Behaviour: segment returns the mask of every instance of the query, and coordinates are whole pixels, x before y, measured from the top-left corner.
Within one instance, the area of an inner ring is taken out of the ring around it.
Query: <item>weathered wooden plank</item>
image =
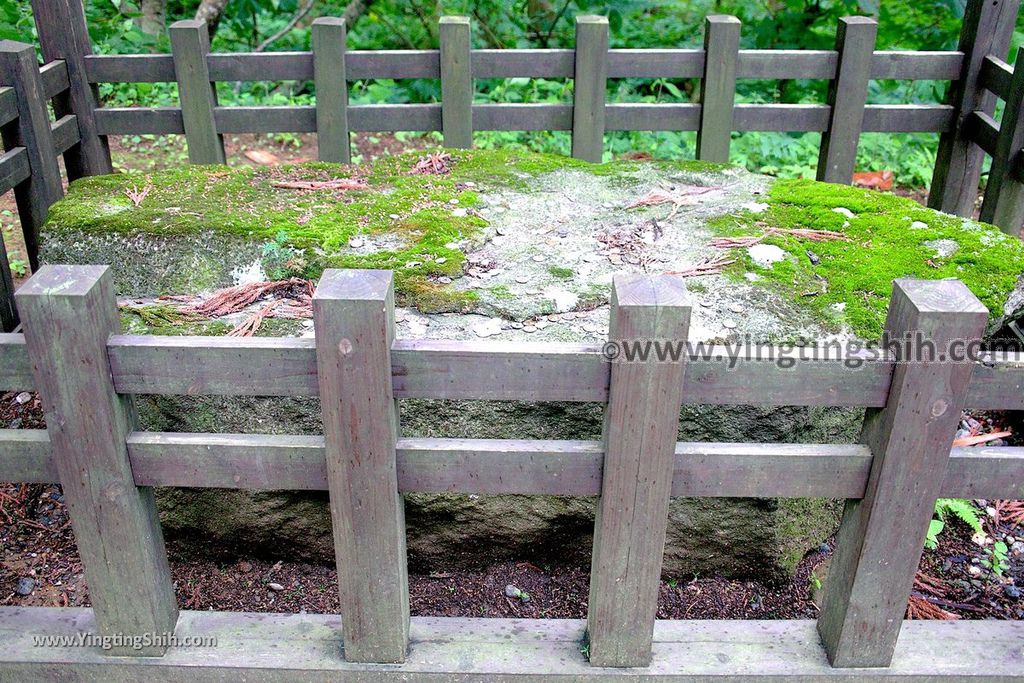
[[[352,51],[348,52],[347,75],[348,80],[381,79],[440,79],[440,71],[439,50],[407,50],[379,51]]]
[[[473,117],[472,106],[474,89],[471,67],[471,27],[469,16],[442,16],[439,21],[442,121],[443,143],[445,147],[468,149],[472,147],[473,135]]]
[[[819,181],[847,184],[851,183],[855,165],[859,139],[862,128],[872,59],[877,31],[877,23],[872,17],[852,16],[840,19],[836,37],[836,48],[838,55],[837,76],[829,82],[827,103],[831,108],[828,127],[822,137],[816,176]]]
[[[990,115],[994,112],[995,97],[980,84],[980,74],[987,55],[1007,55],[1019,4],[1014,0],[969,0],[966,5],[958,49],[964,56],[959,78],[954,81],[947,92],[946,104],[952,105],[956,111],[955,124],[951,131],[941,136],[928,201],[929,207],[963,216],[973,215],[980,175],[984,156],[982,150],[975,148],[964,127],[968,119],[975,110]]]
[[[733,128],[733,111],[735,96],[736,72],[741,23],[736,17],[724,15],[711,15],[706,18],[704,43],[706,54],[704,73],[701,82],[701,112],[700,125],[697,135],[697,158],[701,160],[728,164],[731,135]]]
[[[17,97],[13,88],[8,86],[0,86],[0,127],[14,120],[18,115],[18,110]]]
[[[737,104],[733,106],[733,129],[740,131],[824,131],[828,128],[829,110],[828,105],[812,104],[785,104],[771,105]]]
[[[5,193],[29,177],[30,171],[27,152],[24,147],[17,147],[1,154],[0,155],[0,194]]]
[[[580,620],[548,619],[540,620],[413,617],[410,656],[403,665],[386,667],[347,662],[336,655],[343,616],[318,614],[265,614],[206,611],[182,611],[177,634],[181,639],[214,638],[217,646],[176,648],[156,661],[104,656],[97,648],[41,648],[35,640],[41,636],[76,638],[95,629],[92,611],[86,608],[43,608],[1,607],[0,612],[0,675],[13,681],[48,683],[56,679],[149,683],[184,680],[211,683],[229,676],[264,683],[395,683],[414,680],[425,683],[519,683],[526,680],[562,682],[658,681],[662,683],[706,683],[710,681],[865,682],[899,681],[919,683],[945,681],[1010,682],[1024,679],[1018,658],[1024,623],[1009,621],[913,621],[906,624],[891,668],[854,671],[830,668],[815,640],[813,621],[804,620],[742,620],[657,621],[654,635],[654,656],[651,667],[627,672],[590,666],[578,649],[586,625]]]
[[[314,20],[312,29],[313,67],[316,92],[316,124],[318,157],[320,161],[350,163],[350,138],[347,112],[348,106],[348,96],[345,61],[347,47],[346,26],[343,18],[320,17]]]
[[[45,429],[0,429],[0,475],[3,481],[23,483],[59,483],[60,479],[55,460],[52,456],[49,438]]]
[[[176,107],[166,107],[146,108],[138,107],[120,108],[111,107],[96,110],[97,129],[100,135],[183,134],[185,131],[181,109]]]
[[[7,333],[0,333],[0,391],[21,391],[32,390],[34,386],[31,367],[23,334]]]
[[[95,84],[103,83],[172,82],[176,80],[173,57],[169,54],[103,55],[90,55],[85,55],[84,62],[86,76],[89,82]]]
[[[463,400],[583,401],[600,402],[607,400],[608,367],[598,346],[584,344],[479,342],[398,339],[392,349],[393,388],[396,398],[427,398]],[[115,335],[109,340],[108,351],[114,383],[119,392],[139,394],[313,396],[318,392],[314,346],[310,339],[279,338],[170,337]],[[690,356],[685,377],[685,401],[698,404],[806,405],[884,407],[894,366],[888,359],[872,354],[813,353],[808,349],[768,352],[768,347],[746,349],[716,346]],[[989,410],[1024,410],[1024,356],[1014,351],[987,355],[984,362],[975,365],[967,401],[969,408]],[[28,368],[23,346],[0,341],[0,352],[8,359],[0,367]],[[0,388],[31,389],[29,377],[17,369],[12,376],[17,385],[7,386],[0,371]]]
[[[608,51],[608,78],[698,78],[702,75],[704,67],[704,51],[700,49],[613,49]]]
[[[838,667],[882,667],[890,665],[923,546],[923,542],[948,465],[950,444],[961,414],[972,369],[970,364],[945,363],[908,357],[896,366],[886,407],[867,413],[861,439],[870,448],[874,456],[863,500],[848,500],[838,533],[818,628],[831,663]],[[952,340],[973,340],[982,338],[989,312],[959,280],[925,281],[903,279],[895,282],[885,329],[893,339],[904,339],[904,334],[914,333],[942,348]]]
[[[0,333],[11,332],[16,329],[20,321],[14,299],[14,284],[5,244],[0,235]],[[22,150],[24,148],[16,148]]]
[[[316,132],[317,120],[317,108],[311,105],[291,106],[274,106],[255,105],[251,106],[219,106],[214,109],[214,119],[217,131],[221,134],[248,133],[296,132]]]
[[[988,55],[983,60],[979,78],[980,86],[988,90],[1003,100],[1007,99],[1010,93],[1014,71],[1014,67],[994,55]]]
[[[209,37],[205,22],[200,20],[182,20],[171,25],[170,30],[176,80],[178,84],[179,97],[190,162],[196,164],[225,164],[223,139],[217,128],[214,118],[214,110],[217,105],[217,97],[207,65],[206,59],[209,52]]]
[[[71,114],[77,118],[80,141],[63,155],[69,180],[88,175],[110,174],[112,169],[107,139],[99,133],[94,113],[101,105],[96,88],[89,81],[85,62],[92,52],[83,3],[78,0],[32,0],[32,13],[44,61],[63,60],[68,82],[67,91],[54,99],[53,105],[57,119]]]
[[[971,113],[964,122],[961,132],[963,136],[988,154],[994,155],[998,146],[1000,124],[990,115],[979,111]]]
[[[376,270],[326,270],[322,276],[313,297],[317,363],[341,607],[345,620],[343,629],[345,661],[399,663],[405,660],[409,633],[409,613],[404,508],[398,489],[395,448],[398,428],[397,407],[392,394],[390,347],[394,338],[394,297],[392,272]]]
[[[472,107],[472,126],[474,130],[543,131],[572,130],[573,107],[569,104],[511,103],[502,103],[498,104],[477,104]],[[605,109],[609,114],[610,105]]]
[[[678,430],[686,357],[676,362],[612,362],[603,434],[604,456],[601,494],[597,509],[590,580],[587,633],[590,663],[595,666],[630,667],[649,665],[673,475],[675,442]],[[690,307],[683,282],[670,276],[618,275],[612,285],[609,339],[618,343],[647,339],[686,341],[690,319]]]
[[[869,104],[864,109],[862,129],[865,132],[949,132],[954,124],[955,111],[948,105],[885,105]]]
[[[57,154],[62,154],[79,143],[80,139],[76,115],[70,114],[62,117],[52,124],[51,131],[54,143],[54,149]]]
[[[206,59],[211,81],[256,81],[309,80],[314,78],[315,64],[314,52],[268,52],[210,53]],[[320,17],[324,19],[334,19],[329,17]]]
[[[0,129],[5,149],[24,147],[32,174],[14,189],[28,259],[33,270],[38,268],[39,233],[52,203],[64,196],[58,164],[56,159],[47,103],[44,95],[34,46],[5,40],[0,42],[0,85],[12,86],[16,98],[19,114],[17,119]]]
[[[957,51],[875,51],[871,60],[870,79],[925,80],[955,80],[960,77],[964,54]]]
[[[52,99],[60,95],[70,87],[66,62],[63,60],[56,60],[46,63],[40,67],[40,75],[45,99]]]
[[[606,131],[623,130],[676,131],[680,130],[695,131],[699,126],[701,108],[699,104],[687,103],[683,104],[669,103],[655,104],[617,103],[605,105]]]
[[[605,126],[605,107],[608,67],[608,21],[606,17],[588,15],[576,17],[576,43],[574,69],[572,155],[575,158],[596,163],[602,162]]]
[[[348,111],[350,128],[352,132],[440,131],[442,127],[441,106],[436,104],[387,104],[383,105],[362,105],[350,106]]]
[[[996,225],[1006,233],[1018,238],[1024,218],[1024,185],[1013,177],[1012,169],[1019,163],[1024,142],[1024,58],[1024,49],[1019,49],[1016,62],[1022,66],[1014,72],[1006,96],[997,139],[992,159],[979,220]]]
[[[472,74],[474,78],[549,78],[553,79],[564,78],[572,78],[574,73],[574,49],[478,49],[471,52]]]
[[[106,338],[121,328],[112,277],[107,266],[45,266],[17,291],[16,298],[25,326],[28,351],[45,412],[48,434],[89,588],[89,595],[102,635],[134,638],[174,631],[177,607],[152,490],[135,486],[124,439],[134,429],[135,413],[131,398],[116,394],[106,360]],[[166,646],[150,642],[135,650],[130,642],[117,644],[110,654],[143,656],[161,655]]]
[[[837,52],[828,50],[739,50],[737,58],[736,77],[740,79],[760,79],[767,80],[790,79],[831,79],[835,76],[837,61]]]

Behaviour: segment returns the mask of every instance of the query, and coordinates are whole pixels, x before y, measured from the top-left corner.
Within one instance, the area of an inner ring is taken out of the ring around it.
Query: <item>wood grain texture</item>
[[[38,252],[40,230],[52,204],[63,196],[62,182],[56,156],[47,102],[44,93],[34,46],[5,40],[0,42],[0,85],[10,86],[15,94],[19,117],[0,129],[5,148],[10,150],[19,146],[25,148],[31,173],[27,179],[15,186],[14,191],[28,259],[34,272],[39,266]]]
[[[208,68],[206,59],[209,52],[209,38],[205,22],[196,20],[182,20],[171,25],[170,30],[175,76],[178,86],[183,126],[186,135],[190,164],[225,164],[223,140],[214,121],[214,109],[217,105],[217,97]]]
[[[1005,104],[999,128],[999,133],[992,159],[980,214],[980,221],[994,224],[1011,236],[1018,237],[1024,220],[1024,185],[1012,176],[1012,168],[1020,162],[1021,150],[1024,145],[1024,58],[1024,49],[1019,49],[1016,63],[1022,65],[1013,74],[1005,99]]]
[[[50,443],[49,437],[45,429],[0,429],[0,472],[6,481],[22,483],[60,483],[60,477]]]
[[[735,97],[735,87],[741,24],[736,17],[724,15],[710,15],[705,20],[704,46],[706,53],[704,72],[701,82],[701,111],[700,126],[697,136],[697,156],[699,160],[728,164],[731,135],[733,128],[733,109]]]
[[[666,532],[685,366],[685,358],[677,362],[611,362],[609,394],[603,431],[605,453],[601,493],[596,513],[588,612],[589,661],[596,666],[629,667],[647,666],[651,660],[651,649]],[[671,276],[617,275],[612,284],[609,340],[623,344],[639,340],[686,341],[691,313],[683,282]]]
[[[115,393],[106,359],[106,341],[120,326],[112,276],[106,266],[45,266],[17,291],[16,298],[25,325],[28,350],[46,416],[47,430],[100,631],[104,635],[138,636],[175,630],[177,608],[152,489],[135,486],[124,438],[134,429],[135,413],[131,399]],[[136,650],[129,646],[115,647],[111,654],[152,656],[163,654],[163,648],[153,644]]]
[[[40,76],[44,95],[44,99],[50,100],[58,97],[71,87],[70,86],[66,62],[63,60],[54,60],[46,63],[40,66]]]
[[[838,667],[882,667],[890,665],[936,498],[940,495],[949,458],[950,444],[960,419],[972,368],[969,364],[926,362],[908,355],[896,366],[886,407],[867,412],[861,439],[874,456],[863,500],[848,500],[839,531],[818,628],[831,663]],[[959,280],[936,281],[896,280],[885,329],[896,340],[908,332],[918,333],[941,349],[953,339],[981,339],[989,312]]]
[[[838,55],[837,76],[829,82],[827,104],[831,108],[828,128],[823,135],[818,159],[817,180],[850,185],[855,167],[858,144],[862,128],[872,61],[877,31],[877,22],[869,17],[853,16],[840,19],[836,39],[836,48]]]
[[[344,18],[320,17],[315,19],[312,26],[313,70],[316,92],[316,124],[318,157],[320,161],[343,163],[349,163],[351,159],[348,117],[348,96],[345,61],[346,55],[346,28]]]
[[[88,78],[86,61],[92,53],[92,45],[88,32],[83,3],[79,0],[31,0],[32,12],[43,57],[46,61],[63,60],[68,79],[68,90],[52,102],[57,118],[74,114],[78,123],[80,142],[67,150],[63,157],[69,179],[73,180],[81,176],[108,174],[112,169],[107,139],[99,131],[94,112],[101,106],[97,89]]]
[[[392,391],[390,347],[394,337],[394,297],[391,271],[371,270],[328,270],[324,271],[313,297],[319,389],[325,438],[326,459],[342,612],[344,616],[344,658],[351,662],[395,663],[404,661],[408,645],[409,611],[404,505],[398,490],[396,464],[397,410]]]
[[[999,123],[990,115],[976,110],[968,116],[963,125],[962,134],[967,139],[989,155],[995,155],[999,142]]]
[[[26,391],[34,389],[35,383],[25,341],[24,334],[16,333],[0,333],[0,391]]]
[[[1003,56],[1007,54],[1019,6],[1017,0],[968,0],[965,8],[958,50],[964,54],[960,77],[952,82],[947,94],[946,103],[954,107],[956,114],[953,130],[941,136],[928,201],[928,207],[962,216],[971,216],[976,202],[978,185],[984,156],[981,150],[974,148],[963,127],[971,113],[977,111],[990,115],[994,112],[995,98],[980,84],[980,74],[987,55]]]
[[[979,80],[981,86],[1004,100],[1009,96],[1012,82],[1014,69],[1012,65],[1008,64],[1002,59],[994,55],[988,55],[983,59]]]
[[[473,119],[472,106],[474,90],[471,61],[471,26],[469,17],[459,16],[442,16],[439,22],[442,119],[443,143],[445,147],[468,149],[473,146]]]
[[[76,115],[65,115],[52,124],[51,131],[54,143],[54,149],[57,154],[61,154],[78,144],[80,141]]]
[[[572,154],[574,158],[597,163],[602,162],[605,127],[605,107],[608,67],[608,21],[606,17],[586,15],[576,17],[576,43],[574,69]]]

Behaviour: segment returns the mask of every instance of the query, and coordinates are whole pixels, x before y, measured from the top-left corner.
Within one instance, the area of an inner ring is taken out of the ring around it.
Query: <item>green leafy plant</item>
[[[970,527],[974,533],[983,533],[983,529],[981,519],[975,507],[970,501],[961,499],[940,498],[935,503],[935,517],[931,520],[925,541],[925,547],[932,550],[937,547],[938,537],[944,529],[950,515],[962,521]]]
[[[265,273],[270,280],[281,280],[289,277],[301,275],[306,264],[301,251],[288,244],[288,236],[286,232],[280,230],[274,240],[263,245],[261,252],[261,264]]]
[[[986,548],[985,553],[984,565],[996,575],[1001,577],[1009,568],[1009,557],[1007,544],[1002,541],[996,541],[991,548]]]
[[[12,254],[8,258],[9,267],[13,276],[20,278],[22,278],[26,276],[28,272],[28,264],[25,260],[16,257]]]

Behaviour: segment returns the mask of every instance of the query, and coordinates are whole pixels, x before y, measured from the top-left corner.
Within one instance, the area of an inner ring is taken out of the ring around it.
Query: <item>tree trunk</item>
[[[142,32],[148,35],[155,36],[162,36],[165,30],[166,8],[166,0],[141,0],[140,7],[141,16],[138,22],[139,27]]]
[[[212,38],[216,31],[223,13],[229,1],[230,0],[202,0],[195,14],[195,19],[205,21],[207,25],[209,35]]]

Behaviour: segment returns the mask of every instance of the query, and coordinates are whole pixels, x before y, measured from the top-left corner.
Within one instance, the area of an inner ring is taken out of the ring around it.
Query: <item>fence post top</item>
[[[874,17],[859,15],[852,15],[839,18],[840,23],[849,25],[853,24],[872,25],[877,25],[878,21]]]
[[[740,24],[741,22],[735,15],[716,14],[706,16],[706,23],[711,24]]]
[[[355,269],[327,269],[323,273],[313,295],[313,301],[335,299],[377,301],[384,301],[393,294],[393,273],[389,270]]]
[[[109,265],[44,265],[26,282],[15,293],[16,299],[33,296],[60,296],[65,297],[86,295],[95,286],[106,278],[111,278]]]
[[[916,311],[924,313],[982,313],[988,316],[988,310],[966,285],[957,279],[937,280],[923,280],[907,278],[900,278],[893,281],[893,301],[906,300]]]
[[[606,16],[598,15],[578,15],[575,19],[577,25],[584,24],[597,24],[608,25],[608,19]]]
[[[170,30],[181,29],[196,29],[205,28],[206,24],[205,20],[199,19],[186,19],[182,20],[176,21],[170,25]]]
[[[614,275],[612,289],[613,302],[619,307],[634,306],[651,306],[681,308],[691,308],[689,296],[682,278],[668,275],[649,275],[634,273]]]
[[[345,19],[341,17],[318,17],[313,20],[312,25],[317,26],[325,25],[328,26],[338,26],[345,27],[346,23]]]
[[[440,17],[439,24],[445,24],[470,25],[470,17],[462,15],[446,15]]]
[[[28,50],[34,52],[35,48],[30,44],[18,41],[5,39],[0,41],[0,52],[9,53],[20,53]]]

